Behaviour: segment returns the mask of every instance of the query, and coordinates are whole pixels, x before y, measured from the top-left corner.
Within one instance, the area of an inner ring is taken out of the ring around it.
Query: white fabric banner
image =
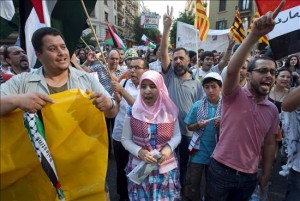
[[[177,21],[177,25],[176,47],[176,48],[181,47],[183,47],[187,49],[187,50],[191,50],[196,52],[199,49],[204,49],[204,51],[208,51],[217,50],[218,52],[222,52],[225,51],[228,45],[228,36],[227,36],[230,31],[230,29],[222,30],[214,30],[210,29],[207,36],[206,41],[202,42],[199,38],[199,31],[192,25]],[[197,45],[196,43],[195,41],[197,41]]]

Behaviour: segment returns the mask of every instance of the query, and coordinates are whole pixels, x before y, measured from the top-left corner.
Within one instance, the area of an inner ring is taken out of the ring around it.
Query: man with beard
[[[279,122],[278,111],[274,104],[268,100],[268,95],[275,80],[276,62],[271,58],[264,56],[259,57],[250,62],[247,69],[247,83],[245,87],[240,87],[240,70],[251,51],[253,47],[260,37],[272,31],[275,25],[275,18],[278,14],[283,6],[285,1],[283,0],[274,12],[270,12],[256,20],[253,24],[251,32],[243,42],[231,59],[227,71],[227,76],[224,82],[222,95],[223,99],[220,137],[212,156],[213,157],[209,166],[207,176],[207,195],[205,200],[210,201],[248,201],[257,184],[257,171],[260,158],[262,162],[262,174],[259,179],[259,184],[261,192],[263,192],[268,183],[276,150],[276,135],[278,130]]]
[[[179,110],[179,124],[182,137],[181,142],[178,147],[179,148],[180,166],[180,181],[183,186],[184,184],[184,180],[187,167],[188,159],[188,146],[193,132],[188,130],[184,122],[185,117],[189,111],[193,104],[195,102],[203,97],[203,89],[199,80],[195,79],[191,73],[188,70],[189,59],[188,52],[185,48],[178,48],[174,50],[171,64],[170,59],[168,52],[168,39],[170,34],[170,30],[173,20],[172,13],[173,7],[169,13],[169,6],[167,12],[163,17],[163,23],[164,27],[163,32],[161,46],[161,60],[162,70],[165,82],[169,92],[170,97],[175,103]]]
[[[125,201],[129,200],[128,196],[127,183],[127,179],[126,175],[125,168],[128,162],[129,152],[125,149],[121,143],[122,132],[126,113],[128,105],[133,105],[134,101],[137,96],[139,92],[138,86],[141,76],[145,72],[149,69],[149,64],[145,59],[137,57],[133,57],[130,64],[128,67],[130,74],[130,79],[126,80],[126,79],[121,80],[121,82],[113,81],[112,86],[113,84],[113,89],[115,93],[115,97],[119,104],[119,110],[117,115],[115,119],[115,124],[112,135],[113,140],[113,144],[114,156],[116,161],[117,171],[117,192],[120,196],[120,201]]]
[[[26,52],[20,47],[16,46],[9,46],[5,48],[3,53],[4,59],[10,66],[10,72],[15,75],[25,72],[30,72],[29,64]]]

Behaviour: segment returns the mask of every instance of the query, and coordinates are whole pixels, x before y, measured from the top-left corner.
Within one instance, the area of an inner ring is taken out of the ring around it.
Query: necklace
[[[284,93],[281,95],[283,96],[279,96],[281,97],[277,100],[276,97],[276,91],[274,87],[274,101],[273,101],[275,104],[276,100],[277,102],[281,102],[282,98],[285,96],[286,92],[285,90]]]

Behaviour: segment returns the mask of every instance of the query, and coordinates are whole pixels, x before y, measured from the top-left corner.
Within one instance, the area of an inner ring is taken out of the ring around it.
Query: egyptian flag
[[[108,32],[106,36],[104,41],[105,43],[114,47],[121,48],[125,51],[124,52],[126,51],[126,47],[124,43],[120,37],[115,33],[113,29],[109,24],[107,21],[106,24],[107,22]]]
[[[22,0],[19,7],[20,9],[20,33],[21,47],[26,50],[29,61],[30,67],[39,67],[31,41],[31,37],[36,30],[42,27],[52,27],[58,29],[63,35],[65,39],[66,44],[69,50],[70,54],[75,51],[77,43],[80,37],[85,26],[87,17],[86,16],[84,10],[80,1],[64,0],[53,0],[49,1],[41,0]],[[87,9],[89,14],[94,8],[97,0],[85,0],[84,3]]]
[[[276,25],[272,32],[268,33],[268,37],[271,48],[274,55],[275,59],[280,59],[289,55],[300,51],[300,0],[286,0],[286,2],[280,13],[278,15],[275,20],[276,21]],[[262,15],[270,11],[274,11],[281,1],[282,0],[256,0],[257,6],[260,14]]]

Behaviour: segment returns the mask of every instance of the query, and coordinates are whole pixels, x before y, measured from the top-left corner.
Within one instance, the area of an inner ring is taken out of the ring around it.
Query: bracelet
[[[111,97],[112,105],[110,109],[114,109],[113,108],[115,104],[115,100],[112,98]]]

